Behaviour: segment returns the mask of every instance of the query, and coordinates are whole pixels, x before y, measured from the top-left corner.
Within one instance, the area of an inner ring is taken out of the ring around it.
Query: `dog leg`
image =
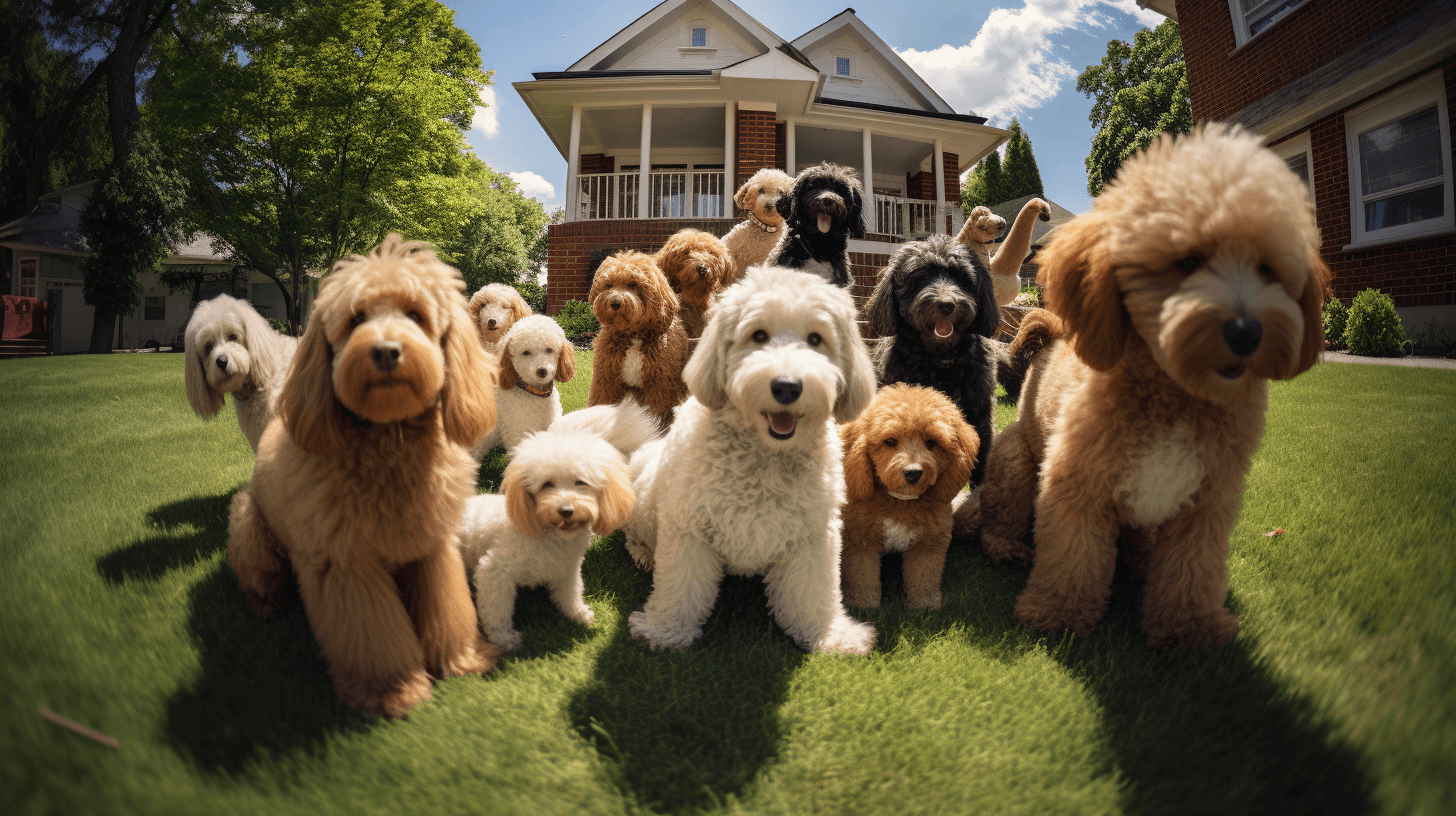
[[[289,568],[284,555],[250,493],[247,486],[236,493],[230,505],[229,515],[228,560],[248,601],[259,615],[267,615],[282,605],[281,596]]]
[[[1034,564],[1026,587],[1015,602],[1014,614],[1022,623],[1044,632],[1067,631],[1080,635],[1089,634],[1104,614],[1115,566],[1118,526],[1113,512],[1093,486],[1067,479],[1048,481],[1036,503],[1035,550]]]
[[[415,705],[431,696],[430,680],[424,666],[423,651],[392,576],[377,564],[357,562],[348,566],[326,560],[316,564],[297,565],[299,587],[309,619],[323,653],[340,700],[360,712],[375,716],[402,717]]]
[[[589,626],[594,622],[594,611],[584,602],[584,586],[580,568],[580,561],[577,561],[575,569],[560,579],[549,584],[550,594],[555,605],[566,615],[573,620]]]
[[[517,589],[516,581],[488,552],[479,559],[474,571],[475,596],[479,622],[489,641],[507,652],[513,652],[519,648],[522,641],[520,633],[512,625]]]
[[[960,538],[967,533],[962,527],[963,508],[979,498],[981,546],[986,555],[997,563],[1026,563],[1032,560],[1032,551],[1024,542],[1028,531],[1037,493],[1037,467],[1032,453],[1023,436],[1023,428],[1020,422],[1012,422],[995,437],[988,456],[986,477],[978,495],[957,511],[955,533]]]
[[[401,588],[419,636],[426,666],[433,675],[441,678],[471,674],[483,674],[493,669],[501,650],[483,641],[477,628],[458,544],[453,538],[448,544],[416,563],[408,581]]]
[[[883,549],[883,536],[856,535],[850,530],[843,544],[842,560],[845,603],[851,607],[865,609],[879,608],[881,604],[881,561]]]
[[[684,541],[682,534],[676,537],[664,534],[663,542],[677,540],[677,546],[660,548],[653,576],[653,590],[642,610],[632,613],[628,620],[630,635],[655,650],[687,648],[702,636],[702,626],[712,610],[723,574],[723,564],[703,543],[698,541]]]
[[[928,533],[919,540],[911,544],[904,553],[903,564],[903,573],[908,605],[912,609],[940,609],[943,602],[941,583],[946,555],[951,541],[950,532],[947,528],[943,533]]]
[[[838,549],[838,531],[834,530],[832,542],[805,542],[799,545],[791,544],[786,550],[793,554],[767,568],[764,577],[769,606],[779,624],[805,650],[864,656],[873,649],[877,634],[873,626],[849,617],[841,600]]]
[[[1213,507],[1195,504],[1164,524],[1145,554],[1146,583],[1144,587],[1142,625],[1151,646],[1160,647],[1175,645],[1189,647],[1224,645],[1234,639],[1239,627],[1239,617],[1226,608],[1228,541],[1237,506],[1237,493],[1231,501],[1224,501]]]

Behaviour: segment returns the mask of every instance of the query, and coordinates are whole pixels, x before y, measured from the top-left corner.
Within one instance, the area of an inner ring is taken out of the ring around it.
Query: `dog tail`
[[[554,432],[587,432],[601,437],[628,458],[640,447],[658,438],[662,434],[657,417],[630,397],[626,397],[618,404],[587,407],[569,413],[552,423],[550,430]]]
[[[1062,335],[1062,325],[1060,319],[1050,311],[1043,309],[1032,309],[1023,317],[1016,335],[1010,344],[1001,348],[997,356],[997,379],[1012,398],[1018,398],[1027,374],[1037,355]]]

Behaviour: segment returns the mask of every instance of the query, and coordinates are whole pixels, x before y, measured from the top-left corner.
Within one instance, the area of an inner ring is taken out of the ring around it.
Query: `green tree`
[[[970,172],[962,189],[962,206],[965,213],[969,215],[970,210],[977,206],[991,206],[1007,200],[1003,193],[1003,170],[999,152],[993,150],[990,154],[980,161]]]
[[[467,151],[463,136],[489,75],[481,70],[477,44],[453,23],[453,12],[435,0],[259,0],[227,10],[203,9],[180,20],[187,48],[174,48],[162,55],[149,112],[178,156],[185,156],[194,201],[192,226],[213,236],[233,259],[274,279],[283,293],[292,332],[299,328],[298,299],[309,270],[327,270],[336,258],[369,249],[391,231],[441,243],[452,237],[446,226],[474,213],[451,214],[477,185],[479,160]]]
[[[1108,44],[1107,54],[1099,65],[1089,67],[1079,76],[1077,89],[1095,101],[1089,119],[1098,132],[1094,137],[1091,152],[1086,160],[1089,194],[1097,196],[1112,179],[1123,161],[1148,145],[1162,132],[1183,133],[1192,128],[1191,101],[1178,24],[1169,19],[1153,30],[1143,29],[1135,34],[1133,46],[1117,39]]]
[[[1010,125],[1011,136],[1007,144],[1000,191],[1001,199],[995,203],[999,203],[1027,196],[1045,197],[1042,181],[1029,138],[1017,120],[1013,118]]]

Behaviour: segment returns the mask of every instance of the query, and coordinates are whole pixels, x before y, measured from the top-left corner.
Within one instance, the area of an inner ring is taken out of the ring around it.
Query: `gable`
[[[707,69],[719,68],[761,55],[785,42],[732,3],[725,0],[667,0],[643,15],[569,67],[568,71],[585,71]],[[708,29],[707,44],[701,47],[693,46],[689,37],[690,26],[695,23]]]
[[[827,98],[872,103],[921,110],[932,110],[892,67],[887,65],[873,50],[866,49],[859,39],[842,32],[840,35],[823,40],[805,53],[818,70],[828,76],[821,95]],[[838,59],[849,59],[849,76],[838,76],[837,71]]]

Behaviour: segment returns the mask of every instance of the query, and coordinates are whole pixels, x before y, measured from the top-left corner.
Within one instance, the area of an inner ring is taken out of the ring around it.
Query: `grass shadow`
[[[159,529],[159,534],[137,541],[103,556],[96,562],[97,570],[104,579],[113,584],[120,584],[130,580],[158,580],[173,570],[186,567],[207,559],[226,546],[228,510],[233,493],[190,497],[154,509],[147,514],[148,521]]]
[[[497,493],[502,480],[504,470],[509,462],[509,458],[504,447],[498,447],[487,453],[481,464],[477,475],[476,488],[478,493]]]

